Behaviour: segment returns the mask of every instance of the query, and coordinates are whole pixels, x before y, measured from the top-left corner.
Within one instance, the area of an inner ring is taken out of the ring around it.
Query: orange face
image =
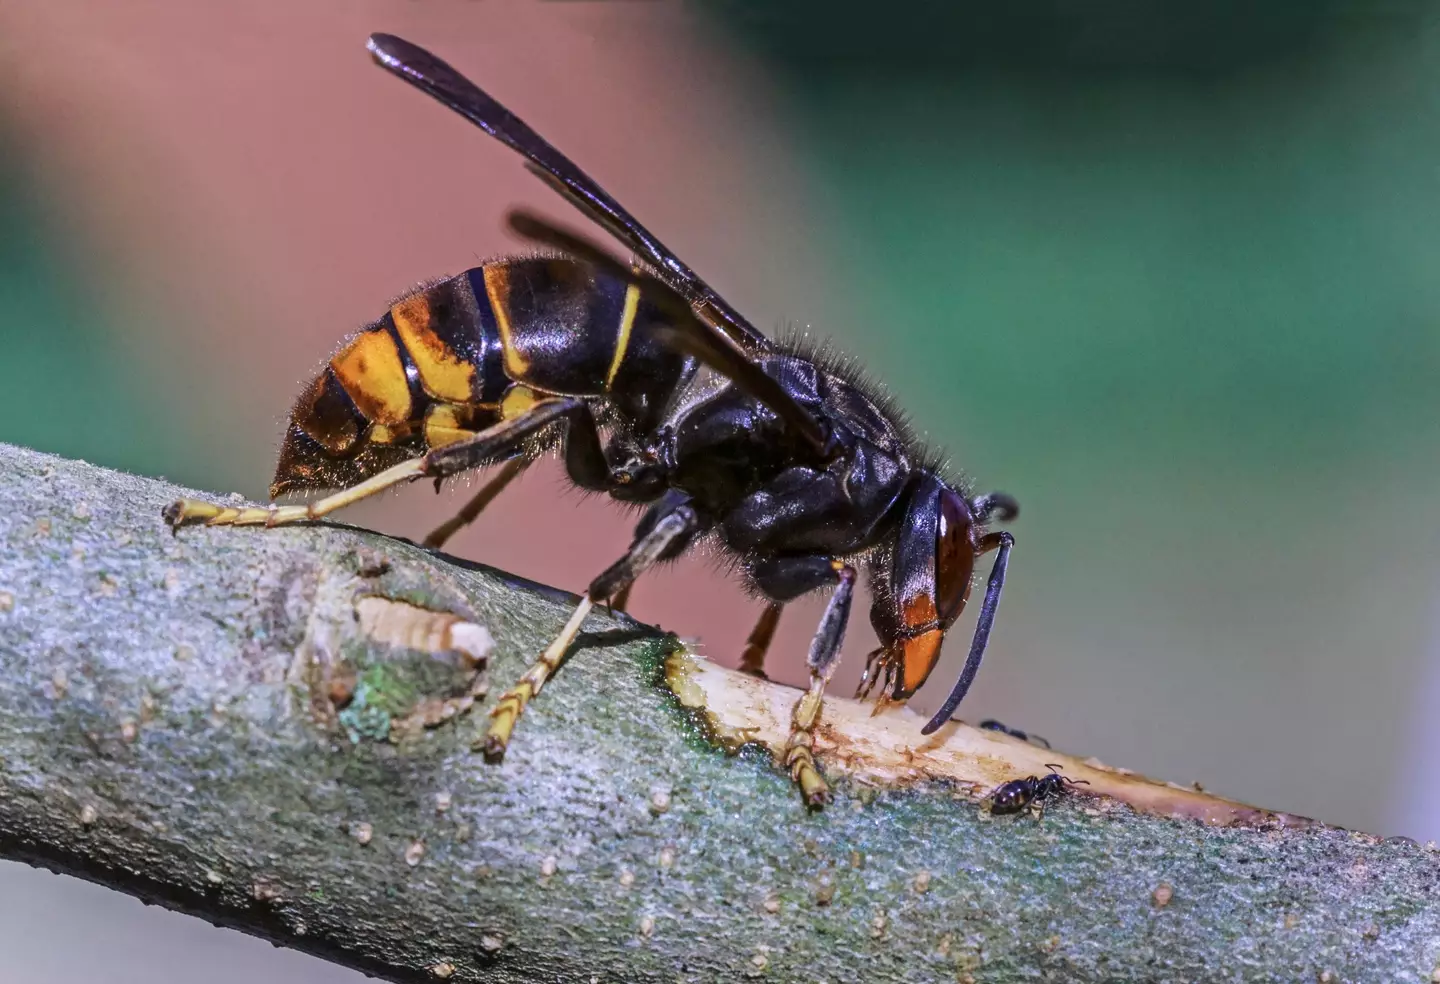
[[[884,648],[878,658],[893,681],[888,697],[895,700],[906,700],[924,683],[938,661],[946,631],[961,614],[970,595],[980,532],[966,500],[957,492],[928,476],[920,485],[902,523],[898,543],[892,558],[888,592],[878,592],[871,618]]]

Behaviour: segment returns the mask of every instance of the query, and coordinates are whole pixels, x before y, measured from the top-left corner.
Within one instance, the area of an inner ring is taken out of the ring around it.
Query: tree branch
[[[924,740],[917,716],[830,699],[817,748],[838,792],[827,811],[809,815],[772,757],[798,692],[719,669],[681,651],[672,637],[597,611],[572,659],[525,713],[503,767],[487,767],[469,745],[481,727],[484,689],[510,684],[568,615],[571,597],[368,532],[336,527],[166,530],[159,510],[184,489],[0,445],[0,854],[80,876],[395,980],[517,981],[1015,981],[1428,981],[1440,961],[1440,854],[1162,785],[955,723]],[[997,782],[1042,771],[1047,761],[1094,785],[1034,816],[990,817],[975,800]]]

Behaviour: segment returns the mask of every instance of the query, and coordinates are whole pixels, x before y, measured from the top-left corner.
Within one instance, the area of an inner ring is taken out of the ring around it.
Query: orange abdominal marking
[[[343,349],[332,358],[331,366],[342,385],[362,414],[375,424],[396,427],[406,422],[411,412],[412,404],[408,381],[395,340],[387,331],[371,329],[361,332]]]
[[[433,329],[433,312],[425,294],[419,293],[403,299],[392,307],[391,315],[398,334],[415,363],[424,389],[434,398],[461,403],[474,399],[475,367],[461,359],[440,338]]]

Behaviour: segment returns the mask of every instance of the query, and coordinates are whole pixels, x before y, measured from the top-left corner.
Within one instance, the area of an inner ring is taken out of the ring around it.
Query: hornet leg
[[[633,581],[617,591],[610,601],[609,607],[612,612],[627,612]]]
[[[354,486],[305,505],[236,508],[192,499],[181,499],[165,508],[162,515],[173,528],[196,520],[209,525],[260,525],[271,526],[314,520],[369,496],[417,478],[442,478],[480,466],[519,447],[557,419],[568,416],[588,415],[588,408],[582,400],[571,398],[556,398],[539,401],[522,415],[503,421],[472,436],[434,449],[423,455],[387,469]]]
[[[530,464],[530,457],[520,456],[507,461],[502,467],[466,504],[454,517],[434,529],[423,541],[423,546],[438,549],[457,532],[474,521],[489,504]]]
[[[766,607],[752,630],[742,651],[739,669],[743,672],[764,679],[768,679],[764,671],[764,661],[774,635],[784,605],[772,601]]]
[[[576,452],[574,443],[567,445],[567,467],[572,479],[581,487],[602,491],[609,491],[627,483],[615,481],[616,476],[608,471],[603,454],[600,449],[597,435],[591,451]],[[672,489],[648,507],[635,529],[634,543],[651,533],[657,524],[681,505],[685,505],[689,500],[685,494]],[[610,598],[608,607],[613,611],[627,611],[634,580],[623,584]],[[682,546],[667,554],[667,558],[677,555]],[[584,463],[588,459],[595,463],[589,466]]]
[[[813,751],[815,730],[821,718],[824,689],[839,659],[856,578],[856,569],[835,560],[834,568],[839,582],[829,601],[811,644],[807,662],[810,672],[810,687],[795,706],[792,716],[792,729],[787,745],[784,761],[807,806],[813,809],[826,805],[831,797],[829,787],[817,769]]]
[[[807,661],[810,673],[810,687],[796,704],[792,713],[792,724],[783,759],[807,806],[818,809],[831,799],[829,788],[817,768],[813,751],[815,731],[821,718],[824,689],[839,659],[857,576],[855,568],[829,557],[814,555],[769,557],[753,563],[749,570],[750,577],[766,596],[783,603],[828,584],[836,585],[811,643]]]
[[[609,491],[609,474],[593,415],[587,412],[571,413],[564,444],[564,453],[570,477],[580,487],[596,491]],[[424,541],[425,546],[438,549],[453,535],[476,518],[533,460],[532,456],[522,454],[506,462],[502,468],[462,509],[457,515],[431,532]],[[623,598],[611,607],[623,610]]]
[[[528,703],[555,673],[588,614],[595,604],[611,598],[656,562],[676,556],[702,527],[698,515],[690,505],[681,503],[642,530],[627,553],[593,580],[563,629],[525,673],[519,682],[502,696],[490,713],[491,722],[482,743],[485,759],[492,764],[500,762],[503,758],[516,722]]]

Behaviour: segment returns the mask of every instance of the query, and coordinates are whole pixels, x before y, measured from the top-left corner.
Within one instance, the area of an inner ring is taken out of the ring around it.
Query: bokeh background
[[[500,230],[502,210],[517,202],[572,218],[501,146],[370,65],[363,38],[384,29],[434,47],[567,151],[758,325],[813,329],[864,360],[981,487],[1010,490],[1024,502],[1010,584],[990,657],[963,712],[1040,732],[1060,748],[1272,807],[1385,834],[1440,838],[1440,609],[1440,11],[1425,3],[1031,4],[1011,15],[992,3],[878,12],[873,4],[411,3],[347,0],[214,6],[174,0],[18,0],[0,7],[0,439],[220,491],[263,497],[288,403],[345,332],[377,316],[411,284],[517,248]],[[358,976],[76,882],[0,864],[0,979],[182,980],[202,961],[209,980],[358,980]],[[564,490],[557,467],[538,467],[453,544],[455,552],[577,591],[629,541],[622,513]],[[756,610],[701,557],[640,583],[633,608],[732,662]],[[418,538],[464,499],[413,487],[345,518]],[[775,659],[776,674],[797,683],[819,602],[787,610]],[[839,687],[852,687],[871,637],[863,616],[852,629]],[[917,709],[937,706],[964,652],[955,644]]]

